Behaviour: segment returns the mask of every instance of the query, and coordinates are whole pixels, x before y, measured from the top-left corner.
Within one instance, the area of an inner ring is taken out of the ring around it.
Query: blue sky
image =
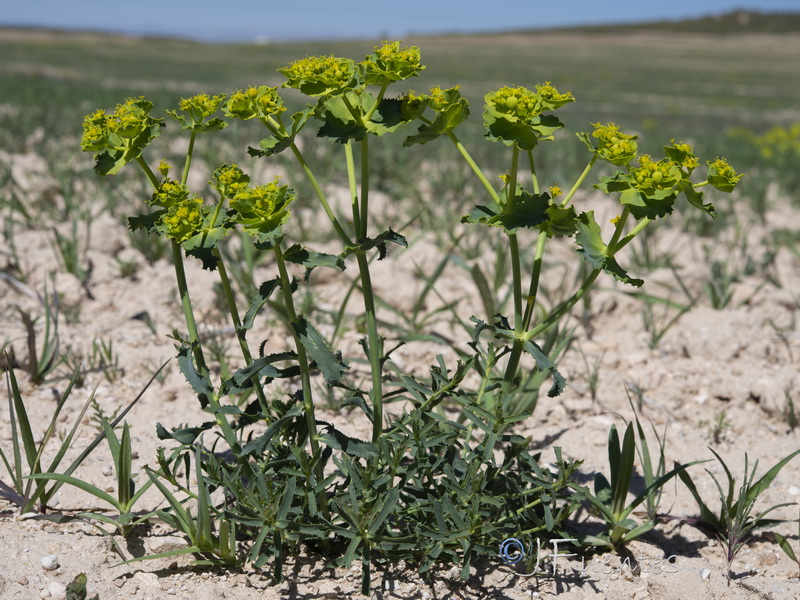
[[[411,33],[463,32],[640,21],[655,19],[673,19],[702,16],[743,8],[765,11],[800,11],[800,0],[670,0],[666,2],[649,2],[645,0],[604,1],[598,0],[568,0],[561,2],[534,0],[501,0],[497,1],[375,0],[231,0],[224,2],[205,0],[138,0],[122,2],[103,0],[14,0],[6,3],[0,14],[0,25],[24,25],[118,31],[137,34],[170,34],[216,41],[261,38],[278,40],[324,38],[401,38]]]

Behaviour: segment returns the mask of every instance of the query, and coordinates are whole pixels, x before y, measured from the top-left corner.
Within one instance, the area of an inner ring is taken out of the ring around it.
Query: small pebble
[[[704,568],[699,573],[702,580],[708,580],[710,576],[711,572],[708,568]]]
[[[102,474],[105,476],[110,476],[114,474],[113,466],[109,465],[104,465],[101,470]]]
[[[57,555],[47,555],[41,558],[41,565],[44,570],[48,571],[52,571],[58,569],[60,565],[59,563],[59,559]]]

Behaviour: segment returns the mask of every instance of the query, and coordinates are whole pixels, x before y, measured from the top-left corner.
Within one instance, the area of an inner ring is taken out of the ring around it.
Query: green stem
[[[322,463],[317,460],[320,454],[318,437],[316,427],[315,408],[313,400],[309,361],[304,347],[295,326],[299,324],[299,320],[293,301],[291,279],[288,272],[280,241],[276,241],[272,247],[278,268],[285,307],[292,328],[301,376],[302,394],[310,445],[313,458],[319,470],[317,474],[320,481],[322,477]]]
[[[361,239],[366,239],[368,231],[368,211],[369,183],[370,179],[369,175],[369,145],[368,141],[369,137],[365,136],[361,143],[361,206],[360,210],[361,222],[361,228],[357,235]]]
[[[188,179],[188,176],[192,160],[193,152],[194,145],[196,137],[196,132],[192,130],[191,134],[185,162],[181,180],[181,184],[185,185]]]
[[[385,81],[382,86],[375,102],[369,110],[364,116],[364,122],[368,122],[371,118],[384,96],[386,90],[390,82],[389,81]]]
[[[157,191],[160,185],[156,176],[150,168],[146,161],[140,156],[136,158],[137,163],[143,171],[146,177],[155,191]]]
[[[536,195],[540,194],[540,189],[538,177],[536,171],[532,150],[527,150],[527,153],[531,174],[533,190]]]
[[[617,242],[609,243],[609,250],[612,255],[616,253],[627,245],[637,235],[651,222],[651,219],[645,217],[635,225],[630,232],[623,238]]]
[[[372,441],[376,442],[380,436],[383,426],[382,364],[383,354],[383,345],[378,330],[374,294],[368,260],[364,251],[358,250],[356,254],[364,303],[367,328],[368,357],[371,371],[372,387],[370,394],[373,413],[373,426]],[[359,208],[355,192],[357,185],[352,150],[352,141],[349,139],[345,147],[347,160],[348,177],[353,207],[354,221],[356,225],[356,234],[359,240],[366,239],[368,232],[369,166],[369,149],[366,136],[362,141],[361,156],[361,196]]]
[[[326,214],[343,243],[347,246],[352,246],[353,243],[339,221],[329,204],[326,197],[319,184],[313,172],[306,162],[298,147],[293,143],[290,147],[296,159],[300,165],[319,200]]]
[[[565,208],[569,203],[574,195],[583,183],[597,160],[597,156],[595,153],[587,166],[574,184],[561,203],[561,208]]]
[[[615,254],[619,248],[616,248],[625,226],[628,218],[630,214],[630,210],[629,206],[625,206],[615,225],[615,229],[607,247],[609,255]]]
[[[361,233],[361,218],[358,200],[357,181],[355,174],[355,169],[353,153],[352,140],[348,140],[345,146],[345,150],[347,170],[350,194],[351,198],[351,205],[353,220],[353,225],[357,238]]]
[[[193,349],[193,353],[199,370],[202,375],[207,376],[209,372],[204,357],[199,338],[198,328],[194,316],[184,266],[182,248],[175,240],[171,240],[171,247],[179,294],[187,328],[190,343]]]
[[[516,232],[507,233],[509,244],[509,251],[511,256],[513,301],[514,305],[514,330],[517,335],[522,335],[523,328],[521,268],[519,244]],[[511,169],[506,187],[506,211],[514,210],[519,153],[519,149],[515,144],[513,148]],[[522,350],[522,344],[518,339],[514,343],[504,376],[503,383],[503,392],[509,392],[517,371]]]
[[[557,322],[586,294],[602,271],[598,268],[591,271],[575,294],[563,303],[540,324],[524,333],[523,339],[531,340]],[[615,230],[607,247],[609,256],[613,256],[626,245],[649,224],[650,219],[646,218],[642,219],[624,238],[620,238],[631,209],[626,206],[616,225]]]
[[[455,134],[451,130],[446,133],[464,159],[484,186],[489,194],[498,205],[500,204],[500,200],[498,194],[477,164]]]
[[[182,250],[180,246],[175,240],[171,240],[171,247],[176,278],[179,294],[190,341],[198,370],[204,375],[208,375],[208,370],[199,340],[198,330],[194,316],[185,273]],[[140,156],[136,160],[154,189],[157,190],[159,186],[158,180],[144,159]]]
[[[538,289],[543,263],[543,257],[547,240],[547,233],[540,232],[537,238],[533,266],[528,294],[526,297],[526,306],[523,321],[522,331],[526,331],[529,327],[533,318],[533,314],[538,293]]]
[[[226,268],[218,248],[214,248],[214,253],[218,260],[217,269],[224,294],[226,299],[236,335],[238,340],[241,352],[246,365],[250,365],[253,361],[252,354],[246,339],[246,331],[243,327],[236,302],[235,297]],[[262,411],[265,416],[268,414],[268,408],[264,392],[256,375],[253,379],[254,388]]]
[[[531,340],[550,327],[559,321],[586,293],[590,289],[594,282],[602,271],[602,269],[594,269],[587,277],[581,286],[572,297],[564,302],[543,321],[537,326],[523,334],[522,338],[527,341]]]

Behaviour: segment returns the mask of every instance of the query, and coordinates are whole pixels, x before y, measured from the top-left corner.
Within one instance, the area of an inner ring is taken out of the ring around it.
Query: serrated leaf
[[[294,142],[297,135],[316,110],[314,106],[308,106],[304,110],[297,112],[292,115],[292,127],[288,132],[268,137],[261,140],[259,149],[248,147],[248,155],[256,157],[268,157],[279,153],[290,147]]]
[[[278,431],[288,423],[300,416],[304,414],[304,406],[301,404],[296,404],[284,414],[284,415],[272,423],[263,434],[245,446],[242,451],[244,455],[254,454],[259,456],[262,455],[267,445]]]
[[[703,211],[713,218],[715,217],[716,213],[713,203],[703,203],[704,193],[695,189],[691,181],[682,178],[677,187],[683,192],[690,204]]]
[[[248,330],[252,329],[257,314],[270,297],[275,290],[280,288],[281,282],[279,278],[266,281],[259,286],[258,293],[251,301],[244,318],[242,324],[243,329]]]
[[[660,190],[647,194],[634,188],[631,188],[624,191],[620,196],[620,202],[629,208],[632,215],[638,220],[646,218],[653,220],[667,216],[673,212],[674,203],[678,193],[672,188]]]
[[[485,206],[476,206],[472,213],[463,217],[461,222],[477,223],[501,227],[508,232],[512,232],[519,228],[535,228],[545,222],[548,218],[547,210],[550,205],[550,198],[548,194],[533,195],[523,189],[519,186],[512,206],[500,207],[495,201]]]
[[[340,383],[349,366],[342,361],[340,352],[335,354],[329,347],[319,332],[303,317],[299,317],[298,322],[292,323],[292,327],[306,350],[322,373],[329,385]]]
[[[156,424],[157,437],[161,440],[167,440],[172,439],[177,441],[182,444],[189,445],[193,444],[197,438],[204,432],[210,430],[215,426],[215,422],[206,422],[199,426],[182,428],[176,428],[171,431],[167,431],[160,423]]]
[[[323,443],[346,454],[366,458],[377,456],[378,452],[374,444],[348,436],[330,425],[327,431],[319,436],[319,440]]]
[[[571,205],[567,207],[561,207],[556,204],[551,204],[546,210],[547,218],[537,228],[548,235],[548,237],[568,237],[574,235],[577,230],[578,218],[575,208]]]
[[[588,211],[580,215],[577,225],[576,243],[580,246],[579,252],[593,269],[601,269],[615,277],[619,281],[638,287],[645,283],[640,279],[633,279],[627,273],[616,261],[614,257],[607,255],[608,249],[602,238],[602,233],[600,227],[595,220],[593,211]]]
[[[377,248],[379,252],[378,260],[383,260],[387,254],[386,243],[393,243],[404,247],[408,246],[407,241],[404,236],[390,229],[383,232],[376,237],[363,240],[356,246],[348,246],[345,250],[345,256],[357,251],[366,251]]]
[[[248,365],[234,372],[231,377],[225,384],[224,389],[224,393],[228,394],[246,390],[252,387],[251,380],[255,377],[258,379],[267,378],[269,379],[294,377],[298,375],[298,366],[282,368],[272,366],[277,362],[290,361],[298,359],[296,353],[292,352],[284,352],[282,353],[276,353],[255,359]]]
[[[515,144],[519,148],[525,150],[532,150],[542,140],[552,139],[553,134],[564,126],[554,114],[538,114],[528,122],[515,118],[511,118],[506,114],[498,111],[489,103],[483,115],[485,126],[487,130],[486,137],[493,141],[500,141],[507,145]]]
[[[434,140],[454,129],[469,116],[470,113],[466,99],[461,98],[457,102],[452,104],[443,111],[437,113],[433,121],[429,124],[424,124],[419,127],[416,135],[410,136],[403,142],[403,146],[407,147],[416,144],[424,144]]]
[[[186,377],[187,381],[197,394],[203,409],[209,404],[209,399],[213,394],[213,387],[208,377],[200,374],[196,369],[193,362],[191,348],[187,346],[181,346],[178,350],[178,363],[180,370]]]
[[[345,264],[344,260],[341,256],[318,252],[309,250],[296,243],[284,252],[284,257],[287,261],[304,266],[306,270],[305,276],[307,281],[309,275],[314,268],[319,267],[337,268],[341,270],[345,270]]]

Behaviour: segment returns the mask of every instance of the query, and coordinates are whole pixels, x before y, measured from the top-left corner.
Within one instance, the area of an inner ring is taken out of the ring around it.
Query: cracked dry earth
[[[632,417],[628,393],[640,403],[640,417],[667,431],[666,459],[684,462],[712,458],[711,445],[740,476],[746,453],[765,470],[798,448],[798,434],[783,417],[787,395],[800,401],[800,337],[796,326],[800,288],[800,258],[787,247],[779,248],[772,264],[740,276],[725,310],[713,310],[702,291],[713,259],[735,259],[736,239],[704,239],[688,235],[680,224],[658,229],[653,241],[658,251],[671,253],[686,286],[700,298],[651,349],[643,322],[641,302],[610,281],[602,281],[588,308],[589,318],[576,325],[574,346],[559,366],[570,382],[561,398],[542,398],[533,416],[517,427],[551,461],[555,445],[567,455],[584,459],[580,477],[588,483],[596,471],[608,472],[606,442],[610,425]],[[600,555],[582,562],[576,556],[541,562],[537,569],[487,560],[465,582],[447,567],[424,579],[400,564],[376,571],[373,598],[526,600],[535,598],[660,600],[730,598],[792,599],[800,597],[798,567],[781,552],[767,531],[754,536],[733,562],[734,582],[728,586],[721,545],[684,520],[697,515],[697,506],[682,484],[668,484],[661,509],[673,517],[629,546],[641,569],[634,573],[618,555]],[[156,560],[114,567],[120,558],[109,538],[87,523],[58,523],[21,517],[10,503],[0,500],[0,599],[64,598],[66,585],[79,573],[87,573],[89,592],[104,600],[336,598],[359,598],[360,566],[335,570],[314,557],[303,556],[288,565],[285,582],[276,583],[267,571],[203,569],[189,566],[190,558]],[[94,339],[110,340],[121,363],[112,377],[90,372],[60,417],[59,430],[67,430],[94,386],[99,409],[110,415],[141,391],[155,368],[174,354],[168,332],[181,324],[170,265],[163,261],[150,265],[132,247],[121,222],[105,214],[94,221],[88,258],[94,267],[87,287],[70,274],[56,273],[52,282],[64,306],[80,312],[60,324],[61,350],[85,355]],[[26,351],[18,310],[40,311],[35,292],[41,293],[55,262],[49,229],[16,232],[19,265],[3,254],[5,279],[0,283],[0,328],[21,361]],[[162,380],[153,383],[127,418],[132,431],[136,470],[155,460],[157,422],[169,427],[202,421],[196,402],[173,362]],[[415,268],[434,269],[440,250],[432,234],[419,234],[408,252],[396,252],[374,267],[376,289],[403,310],[421,284]],[[57,396],[67,383],[64,376],[35,387],[20,370],[21,390],[36,430],[43,432]],[[774,228],[798,229],[800,216],[788,203],[776,200],[765,224],[749,229],[748,252],[759,263]],[[160,523],[136,531],[121,551],[129,557],[181,548],[187,542]],[[800,461],[791,461],[759,500],[757,509],[799,500]],[[465,269],[447,270],[439,281],[444,298],[461,299],[461,309],[480,313]],[[109,452],[101,446],[75,474],[95,485],[111,489],[114,483]],[[200,314],[213,315],[210,275],[191,264],[189,277]],[[647,293],[680,299],[673,273],[665,267],[645,274]],[[397,360],[407,367],[429,364],[444,347],[412,344],[398,351]],[[65,486],[57,496],[55,510],[69,513],[96,507],[93,498]],[[338,422],[349,434],[367,437],[367,426],[350,415],[327,407],[322,418]],[[797,507],[791,505],[775,514],[788,521],[774,527],[797,547]],[[320,277],[318,303],[334,303],[344,292],[341,279]],[[10,411],[4,401],[0,405],[0,445],[8,454],[11,444]],[[698,466],[692,470],[700,492],[715,508],[713,480]],[[95,423],[86,415],[72,453],[77,453],[97,434]],[[569,261],[573,250],[554,248],[553,279],[560,279],[559,260]],[[576,515],[577,526],[590,527],[593,519],[584,509]],[[134,261],[136,272],[122,276],[119,261]],[[148,492],[140,508],[154,508],[160,498]],[[356,351],[356,334],[342,344],[345,354]],[[593,365],[600,365],[598,382],[593,386],[589,376]],[[209,318],[204,320],[209,333],[222,327]],[[718,462],[703,465],[720,477]],[[138,315],[152,316],[152,330]],[[289,343],[274,331],[275,344]],[[723,426],[713,429],[721,413]],[[709,256],[703,245],[716,247]]]

